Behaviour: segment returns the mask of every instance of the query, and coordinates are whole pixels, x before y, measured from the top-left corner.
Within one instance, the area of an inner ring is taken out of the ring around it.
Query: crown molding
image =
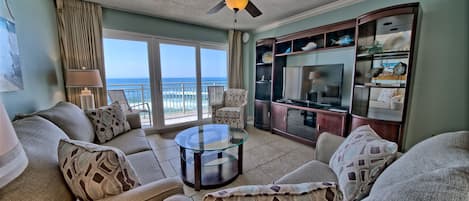
[[[309,10],[289,17],[284,19],[280,20],[274,22],[260,27],[253,30],[254,33],[257,33],[269,30],[288,24],[299,21],[304,19],[322,14],[328,12],[341,8],[345,7],[361,2],[366,1],[364,0],[340,0]]]

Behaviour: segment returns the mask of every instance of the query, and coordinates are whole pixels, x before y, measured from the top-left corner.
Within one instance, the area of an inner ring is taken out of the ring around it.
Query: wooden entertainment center
[[[356,127],[368,124],[384,138],[396,142],[401,146],[409,95],[413,62],[414,46],[419,3],[410,3],[386,8],[370,12],[354,19],[314,28],[278,37],[259,40],[256,44],[255,126],[306,144],[315,145],[318,135],[323,132],[329,132],[337,135],[344,136]],[[309,87],[312,91],[303,92],[299,100],[285,98],[285,90],[287,77],[287,58],[292,55],[306,54],[315,52],[348,47],[355,47],[355,60],[352,75],[342,75],[352,77],[351,89],[340,87],[341,90],[351,90],[350,103],[346,104],[325,104],[317,98],[319,93],[324,94],[324,92],[313,90],[316,71],[310,71],[300,76],[303,84],[312,81],[309,86],[301,86],[302,90]]]

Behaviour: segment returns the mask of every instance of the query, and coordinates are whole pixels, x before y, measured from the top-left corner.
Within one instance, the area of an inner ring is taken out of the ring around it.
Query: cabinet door
[[[256,100],[255,103],[255,109],[254,114],[255,118],[254,120],[255,125],[257,128],[266,129],[270,129],[270,101],[260,101]]]
[[[286,124],[287,108],[283,106],[273,104],[271,108],[271,116],[272,128],[280,130],[286,132]]]
[[[352,117],[351,126],[351,131],[356,128],[363,125],[370,125],[371,128],[376,131],[376,133],[382,137],[383,138],[387,140],[395,142],[401,145],[400,141],[400,133],[401,127],[400,123],[385,121],[384,121],[369,119],[362,118]]]
[[[324,132],[328,132],[336,135],[343,136],[344,136],[345,126],[345,119],[346,117],[341,115],[337,115],[322,113],[317,113],[317,126],[318,134],[320,134]]]

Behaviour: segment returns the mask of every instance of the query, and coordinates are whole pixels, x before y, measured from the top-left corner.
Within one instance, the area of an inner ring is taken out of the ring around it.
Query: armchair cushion
[[[306,201],[337,201],[341,200],[341,196],[340,191],[337,190],[335,183],[323,182],[318,182],[314,183],[288,184],[253,185],[241,186],[206,194],[203,199],[205,201],[236,201],[240,200],[249,201],[287,201],[291,200]]]
[[[229,89],[225,92],[224,103],[225,107],[239,107],[246,103],[247,102],[246,97],[247,99],[247,91],[243,89]]]
[[[242,108],[238,107],[224,107],[217,110],[216,111],[216,117],[227,118],[240,118]]]

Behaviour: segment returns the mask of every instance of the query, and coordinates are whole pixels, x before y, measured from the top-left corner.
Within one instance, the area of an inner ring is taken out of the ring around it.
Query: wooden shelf
[[[255,82],[258,83],[271,83],[271,80],[265,80],[261,81],[263,80],[259,80]]]
[[[272,65],[272,63],[257,63],[255,64],[260,66],[263,65]]]
[[[410,51],[388,51],[390,52],[386,52],[371,54],[367,53],[359,54],[356,56],[358,60],[364,60],[371,59],[375,60],[382,59],[397,59],[408,58],[410,54]]]
[[[351,106],[350,110],[351,118],[350,131],[362,125],[368,125],[376,131],[382,138],[398,143],[399,147],[402,147],[408,105],[410,98],[409,82],[412,83],[414,45],[418,21],[419,3],[412,3],[393,6],[370,12],[358,17],[356,22],[357,28],[356,33],[357,51],[355,57],[354,74],[352,88]],[[372,79],[366,76],[370,70],[379,66],[394,69],[391,64],[401,62],[406,64],[406,73],[400,77],[389,72]],[[376,99],[381,95],[380,88],[396,89],[392,97],[400,96],[398,101],[390,101],[389,105],[377,103]],[[396,49],[386,50],[375,46],[372,44],[382,44],[384,47],[386,43]],[[401,36],[401,34],[405,35],[408,39],[398,42],[393,40]]]
[[[319,51],[324,51],[334,49],[344,48],[349,47],[354,47],[354,46],[352,43],[351,45],[343,46],[337,46],[331,47],[319,48],[311,50],[303,51],[299,51],[287,53],[282,53],[274,55],[276,56],[283,56],[296,55],[309,53]]]
[[[358,88],[406,88],[406,85],[395,86],[391,85],[384,85],[386,84],[380,85],[371,85],[363,84],[365,85],[361,84],[355,84],[354,86]]]

